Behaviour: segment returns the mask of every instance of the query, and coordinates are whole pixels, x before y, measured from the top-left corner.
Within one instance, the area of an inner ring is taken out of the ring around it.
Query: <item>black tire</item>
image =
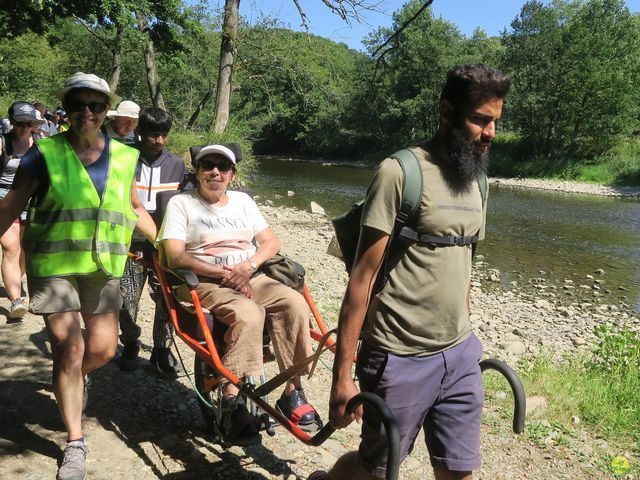
[[[213,392],[205,388],[205,380],[214,375],[214,369],[210,366],[197,355],[195,355],[194,366],[194,377],[196,388],[200,396],[206,400],[210,405],[205,404],[199,396],[198,403],[200,407],[202,415],[206,425],[206,429],[216,437],[221,437],[222,433],[220,422],[220,415],[218,409],[217,395]]]

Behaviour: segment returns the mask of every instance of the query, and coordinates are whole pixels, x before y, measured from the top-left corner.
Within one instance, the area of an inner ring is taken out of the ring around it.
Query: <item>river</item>
[[[499,270],[502,285],[508,289],[514,281],[521,285],[543,284],[549,288],[554,285],[559,295],[573,293],[583,301],[588,301],[594,294],[611,303],[626,304],[640,313],[640,201],[636,200],[526,189],[492,184],[490,190],[486,240],[480,243],[477,254],[483,254],[489,267]],[[258,173],[249,180],[252,190],[264,200],[273,200],[273,204],[308,209],[311,200],[323,206],[330,218],[345,211],[355,202],[362,197],[374,171],[364,168],[355,168],[274,158],[260,158]],[[604,270],[604,274],[595,273],[600,269]]]

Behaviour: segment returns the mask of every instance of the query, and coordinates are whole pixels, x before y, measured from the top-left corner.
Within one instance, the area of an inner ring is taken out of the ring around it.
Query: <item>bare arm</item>
[[[0,202],[0,236],[2,236],[24,209],[28,201],[35,193],[40,183],[38,179],[30,174],[24,168],[18,168],[11,188],[7,194]]]
[[[379,230],[364,226],[361,232],[356,260],[352,271],[340,312],[338,323],[337,348],[333,368],[333,378],[330,401],[330,420],[333,426],[340,428],[346,427],[353,419],[345,413],[346,404],[359,391],[352,378],[351,373],[353,359],[362,328],[374,284],[383,260],[385,250],[389,239],[389,235]],[[358,409],[355,415],[358,422],[362,415],[362,410]]]
[[[140,230],[151,243],[155,243],[157,234],[157,228],[153,220],[139,199],[135,186],[135,177],[132,182],[131,195],[131,201],[134,212],[139,216],[135,226]]]

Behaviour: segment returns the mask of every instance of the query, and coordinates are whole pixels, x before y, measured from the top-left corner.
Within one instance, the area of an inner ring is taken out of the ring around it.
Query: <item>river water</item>
[[[640,312],[640,201],[635,200],[517,188],[492,184],[490,190],[486,240],[479,244],[478,253],[484,255],[489,268],[499,269],[502,286],[508,289],[514,280],[521,285],[538,283],[535,279],[543,279],[545,285],[555,285],[559,293],[576,292],[583,302],[593,297],[594,288],[600,287],[596,294],[609,303],[623,303]],[[258,173],[250,179],[250,186],[254,192],[264,199],[272,200],[275,205],[291,206],[308,210],[310,200],[322,205],[330,218],[345,211],[355,202],[363,196],[374,171],[364,168],[357,168],[273,158],[260,158]],[[572,280],[575,290],[565,290],[563,286]],[[605,270],[603,276],[595,272],[600,269]],[[288,191],[294,192],[294,196],[288,196]]]

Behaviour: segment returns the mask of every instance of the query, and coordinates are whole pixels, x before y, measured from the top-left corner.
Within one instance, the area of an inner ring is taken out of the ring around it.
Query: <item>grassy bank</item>
[[[578,159],[537,156],[532,156],[530,146],[523,142],[519,136],[508,133],[502,133],[496,137],[492,149],[490,174],[493,176],[511,178],[543,178],[589,182],[610,185],[640,185],[640,139],[626,142],[617,146],[606,154],[592,159]]]
[[[590,353],[575,354],[565,357],[561,363],[553,361],[551,355],[541,355],[529,363],[523,362],[518,368],[527,396],[542,396],[547,400],[547,406],[541,414],[528,415],[525,433],[531,441],[542,447],[553,445],[571,446],[571,441],[576,433],[576,425],[586,426],[595,438],[604,438],[608,445],[608,454],[599,459],[600,467],[616,473],[614,458],[631,451],[636,458],[640,453],[640,409],[638,401],[640,397],[640,332],[625,329],[614,331],[604,325],[596,328],[597,340]],[[488,402],[495,403],[491,396],[497,391],[510,391],[506,381],[497,375],[484,375]],[[511,398],[509,394],[506,400],[500,401],[506,415],[511,415]],[[623,465],[624,474],[640,472],[640,467],[632,461],[628,468]]]

